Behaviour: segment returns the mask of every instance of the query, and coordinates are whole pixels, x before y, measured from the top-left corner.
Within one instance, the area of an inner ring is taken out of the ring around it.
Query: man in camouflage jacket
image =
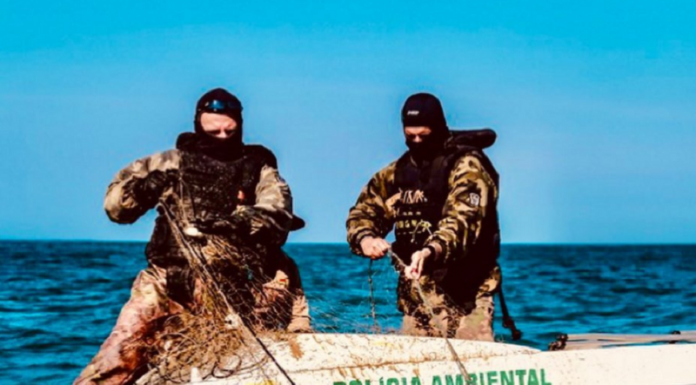
[[[498,174],[482,150],[495,142],[495,134],[492,130],[469,131],[449,131],[439,99],[424,93],[410,96],[402,109],[402,118],[408,151],[398,160],[376,173],[362,191],[347,220],[348,241],[354,253],[373,259],[384,257],[391,249],[400,272],[398,288],[398,308],[403,314],[403,331],[407,334],[493,341],[492,323],[494,308],[493,296],[500,284],[500,270],[497,263],[500,241],[497,214]],[[383,238],[395,227],[396,241],[391,246]],[[416,281],[422,286],[424,298],[417,292]]]
[[[274,155],[262,146],[245,145],[242,141],[242,107],[238,99],[223,89],[215,89],[205,94],[198,102],[195,119],[195,133],[184,133],[179,136],[176,148],[138,160],[119,172],[108,188],[104,205],[107,214],[112,221],[123,224],[131,224],[156,205],[159,212],[152,238],[147,247],[148,267],[139,274],[133,285],[130,299],[124,306],[113,330],[97,354],[74,383],[79,384],[129,384],[134,382],[146,367],[141,343],[145,336],[150,335],[154,326],[165,318],[196,306],[195,291],[196,283],[181,252],[163,209],[178,196],[183,203],[184,222],[188,222],[187,235],[220,234],[233,231],[257,250],[270,274],[263,285],[264,298],[287,303],[286,318],[280,323],[290,332],[310,331],[310,317],[297,266],[281,249],[290,231],[302,227],[302,221],[293,215],[290,189],[279,173]],[[274,303],[257,304],[250,313],[262,313]],[[271,322],[277,328],[278,319]]]

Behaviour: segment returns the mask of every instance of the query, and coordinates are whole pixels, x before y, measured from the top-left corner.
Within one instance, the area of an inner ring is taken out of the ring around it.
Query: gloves
[[[202,233],[218,235],[236,235],[245,236],[249,234],[251,230],[249,223],[238,215],[233,215],[226,218],[208,218],[195,220],[192,224]]]
[[[150,173],[144,178],[136,180],[135,184],[133,186],[132,191],[137,202],[146,207],[154,207],[158,201],[165,189],[173,184],[174,179],[167,173],[157,170]]]

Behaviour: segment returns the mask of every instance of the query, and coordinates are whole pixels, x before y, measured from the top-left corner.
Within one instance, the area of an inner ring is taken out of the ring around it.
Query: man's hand
[[[404,272],[407,279],[411,279],[415,280],[419,279],[422,273],[424,264],[426,260],[431,257],[432,253],[431,248],[424,248],[412,254],[411,259],[411,264],[406,268]]]
[[[382,238],[376,237],[367,236],[360,241],[360,245],[363,255],[372,259],[375,260],[379,259],[385,256],[387,252],[390,248],[390,244]]]
[[[143,205],[149,207],[154,207],[166,188],[172,185],[174,181],[172,176],[168,173],[157,170],[151,172],[144,178],[136,181],[133,187],[133,193],[137,201]]]
[[[227,218],[209,218],[196,220],[191,224],[201,232],[206,234],[221,235],[229,235],[236,234],[240,236],[248,235],[250,231],[249,225],[241,218],[236,215],[233,215]]]

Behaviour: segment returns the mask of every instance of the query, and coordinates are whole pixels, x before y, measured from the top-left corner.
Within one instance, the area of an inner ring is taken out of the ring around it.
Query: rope
[[[461,373],[467,383],[471,381],[471,378],[452,345],[447,336],[446,328],[442,324],[436,316],[434,311],[423,291],[421,286],[419,280],[413,280],[421,300],[429,312],[431,317],[435,323],[445,341],[447,347],[456,362]],[[401,268],[405,269],[408,267],[402,259],[390,248],[389,253],[393,260],[396,260]]]
[[[372,268],[374,260],[370,259],[368,267],[368,278],[370,294],[371,314],[374,324],[374,330],[376,333],[380,330],[376,314],[376,306],[374,294],[373,277],[373,273]]]
[[[273,362],[286,379],[290,382],[291,385],[296,385],[296,384],[282,366],[277,360],[267,347],[256,334],[254,331],[245,324],[245,326],[254,337],[257,342],[262,348],[267,355]]]

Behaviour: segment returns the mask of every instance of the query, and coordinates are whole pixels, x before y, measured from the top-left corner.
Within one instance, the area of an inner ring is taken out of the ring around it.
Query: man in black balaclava
[[[146,249],[148,267],[139,274],[133,285],[130,299],[123,308],[114,329],[97,354],[74,383],[79,384],[133,384],[147,367],[142,347],[145,338],[169,316],[186,311],[196,314],[199,308],[197,287],[201,284],[182,249],[181,231],[192,244],[214,245],[224,241],[255,255],[254,260],[243,259],[245,266],[237,291],[229,293],[242,293],[229,301],[246,325],[256,330],[281,329],[293,332],[310,330],[308,309],[296,264],[280,250],[290,231],[302,228],[303,221],[293,215],[291,194],[288,185],[279,175],[276,158],[270,150],[258,145],[246,145],[243,141],[242,106],[238,98],[220,87],[203,95],[195,106],[194,131],[178,135],[176,148],[135,161],[118,173],[108,188],[104,207],[110,219],[116,223],[131,224],[151,209],[157,207],[159,212],[152,237]],[[249,287],[252,278],[257,291],[252,296]],[[217,260],[212,257],[205,262],[212,263]]]
[[[407,99],[400,114],[408,151],[400,158],[375,174],[362,191],[347,220],[348,241],[354,253],[373,259],[383,258],[391,248],[397,266],[401,271],[398,287],[398,308],[404,314],[403,331],[407,334],[450,337],[493,341],[493,295],[499,286],[500,272],[497,262],[500,240],[497,216],[498,174],[483,150],[495,142],[495,134],[492,130],[449,131],[441,103],[434,95],[419,92]],[[433,320],[414,283],[415,279],[420,282],[425,296],[439,319]],[[396,241],[390,245],[384,238],[394,227]]]
[[[446,140],[449,136],[449,132],[443,110],[439,100],[430,94],[424,93],[419,93],[408,98],[402,109],[401,114],[406,140],[406,144],[409,149],[409,153],[414,161],[420,163],[428,161],[437,156],[442,149]]]
[[[182,141],[191,140],[196,142],[194,145],[207,155],[222,161],[232,161],[243,155],[243,128],[242,105],[238,98],[222,88],[216,88],[203,95],[197,103],[194,119],[194,127],[195,135],[183,134],[178,141],[178,146],[182,145]]]

